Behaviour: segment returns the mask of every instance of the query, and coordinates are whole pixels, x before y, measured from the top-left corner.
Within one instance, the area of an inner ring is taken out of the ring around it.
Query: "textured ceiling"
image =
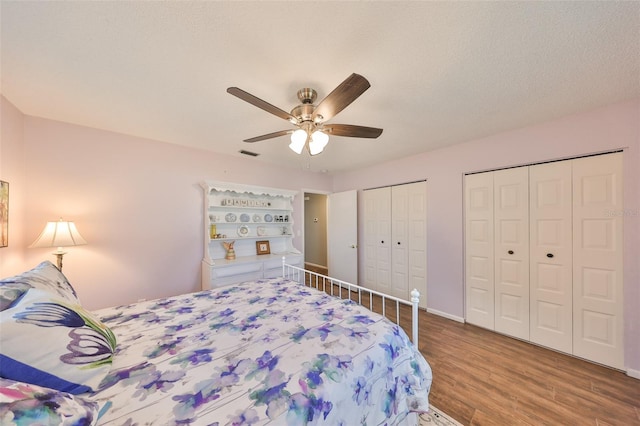
[[[1,91],[23,113],[238,156],[242,148],[261,154],[253,161],[265,161],[288,167],[331,172],[349,170],[434,149],[640,96],[640,2],[209,2],[205,1],[157,2],[29,2],[1,0]],[[252,144],[242,143],[243,139],[293,127],[288,123],[226,93],[226,87],[237,86],[288,112],[297,102],[296,91],[303,87],[313,87],[321,99],[354,71],[368,78],[372,87],[329,122],[384,128],[378,140],[332,137],[324,153],[313,158],[289,151],[287,136]]]

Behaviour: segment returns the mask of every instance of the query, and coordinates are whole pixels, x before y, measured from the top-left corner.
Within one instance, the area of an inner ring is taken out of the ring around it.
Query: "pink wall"
[[[5,276],[27,269],[46,259],[53,261],[52,249],[32,249],[26,248],[38,235],[46,222],[62,217],[75,222],[88,245],[69,248],[64,260],[63,270],[77,290],[84,305],[91,309],[200,290],[200,264],[203,254],[203,195],[198,183],[204,179],[225,181],[299,190],[303,187],[329,191],[331,182],[329,176],[273,167],[250,159],[231,157],[160,142],[18,114],[2,115],[2,123],[21,127],[20,122],[24,122],[23,147],[26,160],[22,162],[25,184],[20,188],[11,188],[11,201],[23,193],[26,201],[23,230],[24,240],[11,239],[12,250],[22,249],[23,259],[3,259]],[[298,213],[302,210],[302,194],[294,200]],[[302,219],[294,216],[295,229],[301,229]],[[296,247],[301,248],[301,237],[293,241]],[[3,144],[2,159],[6,155]]]
[[[625,210],[630,213],[625,217],[624,301],[625,305],[625,352],[628,365],[640,379],[640,233],[640,112],[640,98],[535,126],[503,133],[361,170],[336,176],[334,182],[334,191],[369,188],[424,179],[428,179],[428,282],[427,301],[429,310],[458,318],[464,318],[463,175],[468,172],[486,170],[533,163],[619,149],[624,149],[624,180]],[[364,256],[360,248],[360,272],[362,273]],[[359,239],[363,236],[362,223],[360,219]]]

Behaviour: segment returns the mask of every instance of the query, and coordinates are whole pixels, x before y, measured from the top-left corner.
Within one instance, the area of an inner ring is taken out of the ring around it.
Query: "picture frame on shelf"
[[[258,255],[270,254],[270,244],[268,240],[262,240],[260,241],[256,241],[256,250]]]

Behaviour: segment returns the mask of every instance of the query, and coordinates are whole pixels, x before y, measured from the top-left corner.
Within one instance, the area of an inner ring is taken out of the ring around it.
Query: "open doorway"
[[[325,275],[328,275],[327,236],[327,195],[323,194],[304,192],[304,238],[305,268]]]
[[[342,192],[327,194],[308,192],[304,192],[304,231],[305,267],[316,272],[350,283],[358,284],[357,207],[357,190],[351,190]]]

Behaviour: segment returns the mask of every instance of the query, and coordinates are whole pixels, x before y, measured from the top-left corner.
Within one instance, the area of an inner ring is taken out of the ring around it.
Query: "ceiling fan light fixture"
[[[299,154],[306,148],[312,156],[322,153],[327,144],[330,132],[333,136],[367,138],[378,138],[384,129],[348,124],[329,124],[325,123],[348,106],[370,87],[370,83],[361,75],[353,73],[316,105],[314,103],[317,97],[317,92],[311,88],[300,89],[297,93],[300,104],[294,107],[290,113],[275,106],[237,87],[226,88],[228,93],[273,115],[288,121],[299,129],[295,131],[291,130],[282,130],[247,139],[243,142],[252,143],[291,134],[290,149]]]
[[[298,129],[291,134],[291,143],[289,144],[289,148],[298,154],[301,154],[306,142],[308,136],[306,131],[302,129]]]
[[[309,151],[311,155],[316,155],[322,152],[328,143],[329,137],[328,135],[321,131],[317,130],[311,135],[311,139],[309,143]]]

